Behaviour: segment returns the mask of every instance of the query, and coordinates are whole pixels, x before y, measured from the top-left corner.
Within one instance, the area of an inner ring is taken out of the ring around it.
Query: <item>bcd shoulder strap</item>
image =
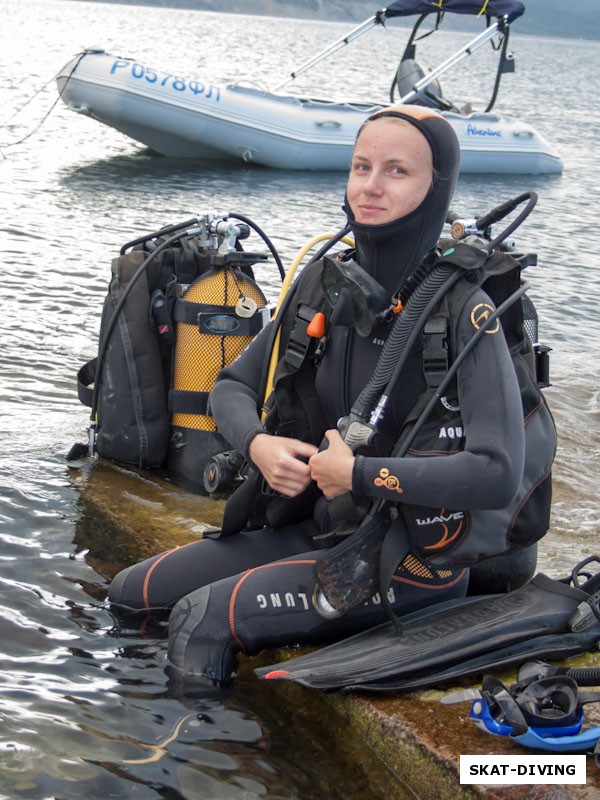
[[[325,418],[316,394],[314,376],[326,343],[326,338],[311,336],[308,329],[316,314],[320,312],[327,316],[329,310],[322,293],[320,280],[322,261],[308,266],[300,277],[293,304],[281,323],[281,354],[274,374],[274,407],[267,420],[267,430],[305,440],[319,441],[325,429]]]

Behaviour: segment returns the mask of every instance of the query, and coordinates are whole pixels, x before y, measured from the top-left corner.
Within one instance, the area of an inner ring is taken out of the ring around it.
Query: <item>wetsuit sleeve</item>
[[[420,457],[388,458],[357,456],[353,473],[353,491],[358,494],[399,501],[398,492],[404,502],[427,506],[443,506],[450,509],[493,509],[506,507],[516,495],[522,478],[524,463],[524,424],[519,385],[503,333],[499,330],[483,336],[461,366],[457,376],[458,396],[463,426],[464,450],[450,455]],[[462,348],[475,332],[470,317],[471,310],[479,303],[492,304],[488,296],[480,290],[470,300],[462,311],[457,328],[458,348]],[[388,474],[397,480],[396,488],[386,488],[380,478],[380,474]]]
[[[227,441],[247,458],[249,445],[254,437],[264,431],[257,411],[262,402],[258,397],[262,372],[269,338],[270,326],[268,326],[255,337],[248,347],[233,363],[221,370],[210,395],[211,409],[218,428]]]

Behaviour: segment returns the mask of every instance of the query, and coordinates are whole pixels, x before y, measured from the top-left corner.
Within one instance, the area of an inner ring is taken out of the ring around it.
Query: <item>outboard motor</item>
[[[426,74],[420,65],[413,58],[405,58],[400,63],[394,81],[400,97],[401,98],[413,91],[416,83],[424,78]],[[441,85],[438,79],[435,79],[419,93],[411,102],[411,103],[443,110],[448,110],[452,108],[452,104],[443,98]]]

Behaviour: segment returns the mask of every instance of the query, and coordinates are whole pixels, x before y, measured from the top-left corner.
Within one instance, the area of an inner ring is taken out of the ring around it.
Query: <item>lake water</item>
[[[93,355],[112,258],[125,241],[203,211],[238,211],[253,218],[271,237],[287,264],[313,234],[340,228],[345,175],[275,171],[241,165],[219,167],[157,157],[113,131],[57,105],[35,133],[17,146],[10,146],[34,129],[57,98],[53,75],[83,47],[97,46],[171,72],[221,82],[246,77],[272,88],[315,52],[354,26],[59,0],[3,0],[0,43],[0,252],[2,266],[0,412],[0,798],[141,798],[372,798],[358,776],[336,761],[335,746],[310,740],[315,721],[304,717],[309,695],[261,685],[249,675],[229,691],[194,700],[181,699],[165,679],[164,632],[125,632],[117,628],[104,602],[108,580],[121,563],[108,552],[95,552],[86,538],[81,496],[64,459],[71,444],[86,435],[87,411],[77,401],[75,375],[81,363]],[[546,393],[560,429],[552,529],[540,547],[539,567],[558,577],[580,558],[598,552],[600,458],[596,200],[600,176],[596,147],[598,123],[597,43],[512,35],[518,72],[505,78],[496,108],[534,124],[559,150],[566,168],[561,176],[462,176],[454,208],[472,217],[529,188],[540,194],[538,206],[516,235],[520,244],[538,253],[539,265],[529,276],[542,322],[542,339],[552,347],[552,386]],[[391,76],[407,36],[403,28],[376,31],[298,80],[297,91],[325,96],[385,101]],[[483,106],[493,80],[490,55],[473,55],[478,65],[463,64],[443,82],[447,96]],[[269,295],[275,298],[279,284],[275,266],[258,274]],[[465,40],[457,34],[448,34],[428,67]]]

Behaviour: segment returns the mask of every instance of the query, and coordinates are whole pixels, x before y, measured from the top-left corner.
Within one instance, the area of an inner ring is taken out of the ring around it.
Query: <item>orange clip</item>
[[[308,325],[306,331],[308,336],[319,339],[323,337],[325,333],[325,316],[323,312],[316,312],[311,321]]]
[[[395,315],[399,313],[403,310],[403,306],[402,301],[398,299],[395,306],[393,306],[392,311]]]

